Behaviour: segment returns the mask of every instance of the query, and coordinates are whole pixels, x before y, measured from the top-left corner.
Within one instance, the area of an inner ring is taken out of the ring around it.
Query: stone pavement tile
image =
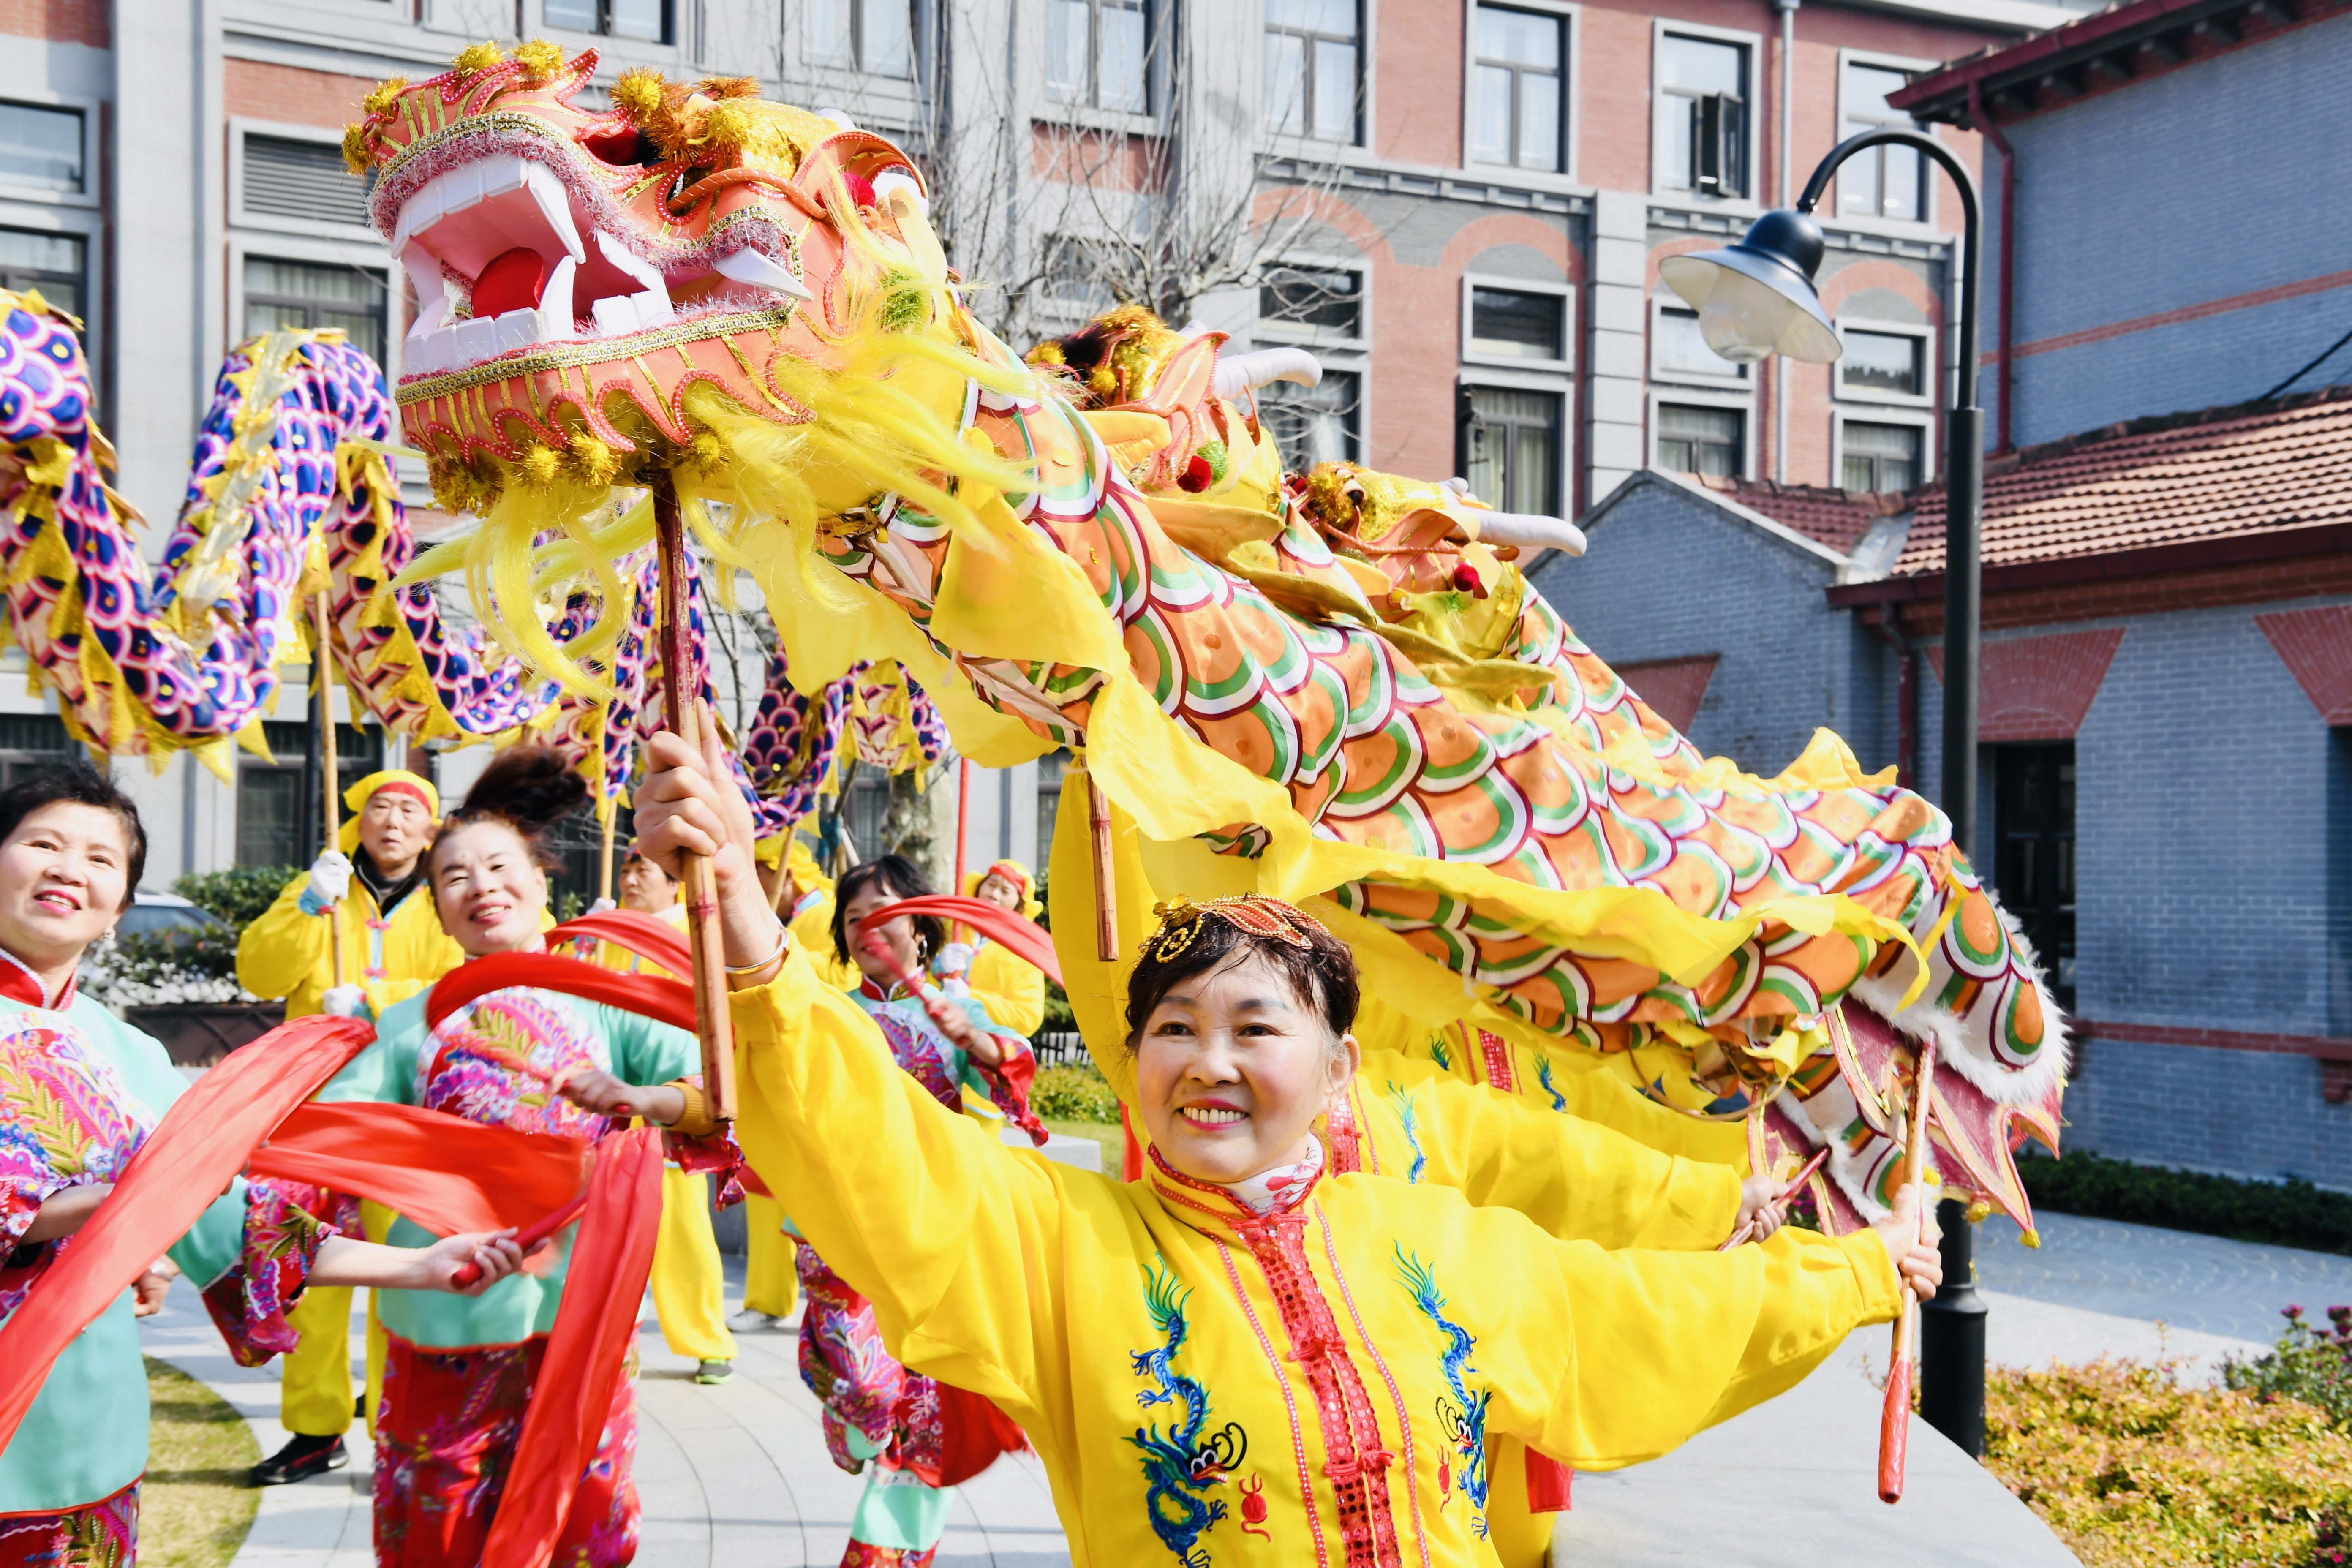
[[[369,1497],[373,1452],[362,1428],[356,1425],[345,1439],[352,1456],[349,1468],[291,1485],[263,1489],[254,1525],[236,1561],[239,1568],[373,1568]],[[277,1420],[280,1406],[278,1363],[249,1369],[236,1365],[190,1284],[182,1279],[172,1288],[164,1311],[140,1323],[144,1351],[205,1383],[246,1416],[264,1457],[276,1451],[288,1436]],[[356,1293],[352,1346],[355,1358],[362,1352],[364,1292]]]
[[[1738,1563],[1740,1568],[1817,1568],[1823,1563],[1868,1562],[1940,1568],[2074,1568],[2077,1561],[2039,1519],[1987,1472],[1922,1422],[1911,1426],[1906,1496],[1895,1508],[1878,1502],[1875,1483],[1881,1393],[1866,1379],[1865,1358],[1882,1373],[1887,1361],[1887,1329],[1875,1327],[1860,1332],[1797,1388],[1705,1434],[1662,1459],[1620,1472],[1576,1476],[1573,1510],[1560,1518],[1552,1555],[1556,1563],[1640,1568]]]
[[[2279,1309],[2294,1302],[2315,1316],[2330,1304],[2352,1302],[2352,1257],[2253,1244],[2076,1215],[2038,1215],[2042,1245],[2038,1250],[2022,1247],[2015,1226],[1999,1219],[1979,1226],[1977,1258],[1979,1285],[2011,1295],[2271,1345],[2284,1326]]]
[[[2249,1359],[2269,1349],[2266,1344],[1988,1290],[1979,1291],[1987,1305],[1987,1360],[1996,1365],[2041,1370],[2054,1362],[2075,1366],[2105,1357],[2151,1362],[2168,1360],[2177,1363],[2184,1384],[2203,1384],[2217,1382],[2223,1358]]]

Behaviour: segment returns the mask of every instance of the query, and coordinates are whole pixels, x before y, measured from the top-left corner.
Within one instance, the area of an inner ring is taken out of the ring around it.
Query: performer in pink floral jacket
[[[76,977],[84,951],[113,927],[143,871],[146,840],[134,805],[108,781],[79,766],[34,773],[0,791],[0,1323],[16,1311],[34,1284],[66,1251],[186,1084],[160,1045],[79,992]],[[257,1365],[296,1343],[285,1316],[309,1283],[452,1290],[455,1274],[470,1261],[483,1272],[475,1292],[512,1273],[521,1255],[510,1237],[455,1236],[422,1252],[381,1247],[343,1236],[282,1190],[237,1182],[211,1206],[126,1297],[110,1307],[58,1357],[18,1432],[0,1456],[0,1568],[127,1568],[135,1561],[139,1485],[147,1459],[147,1385],[133,1317],[159,1310],[173,1273],[198,1280],[206,1307],[241,1364]]]

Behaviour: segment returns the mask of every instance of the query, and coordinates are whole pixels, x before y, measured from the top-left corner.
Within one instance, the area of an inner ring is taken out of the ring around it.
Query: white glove
[[[613,911],[618,907],[613,899],[600,897],[590,904],[586,912],[591,914]]]
[[[340,904],[347,895],[352,874],[352,864],[349,858],[339,851],[331,850],[321,854],[311,865],[305,891],[310,901],[320,909]]]
[[[341,1017],[359,1018],[368,1016],[368,1006],[365,993],[360,985],[344,984],[329,988],[323,994],[321,1001],[323,1010],[326,1014]]]
[[[930,967],[933,975],[945,979],[961,978],[967,974],[976,955],[976,948],[971,944],[961,942],[950,942],[941,946],[934,956]]]

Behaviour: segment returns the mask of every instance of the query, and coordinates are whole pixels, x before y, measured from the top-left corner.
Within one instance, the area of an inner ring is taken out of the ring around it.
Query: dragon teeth
[[[733,280],[804,300],[814,298],[801,279],[762,252],[746,247],[717,258],[713,265],[719,274]]]

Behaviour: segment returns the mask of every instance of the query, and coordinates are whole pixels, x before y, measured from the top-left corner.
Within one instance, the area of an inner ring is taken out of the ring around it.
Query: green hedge
[[[2306,1182],[2263,1183],[2140,1164],[2084,1152],[2055,1159],[2031,1156],[2018,1162],[2026,1190],[2036,1209],[2143,1224],[2248,1241],[2352,1255],[2352,1195],[2322,1190]]]
[[[1041,1118],[1097,1123],[1115,1123],[1119,1120],[1117,1097],[1098,1070],[1090,1062],[1076,1065],[1043,1067],[1038,1072],[1031,1094],[1032,1108]]]

